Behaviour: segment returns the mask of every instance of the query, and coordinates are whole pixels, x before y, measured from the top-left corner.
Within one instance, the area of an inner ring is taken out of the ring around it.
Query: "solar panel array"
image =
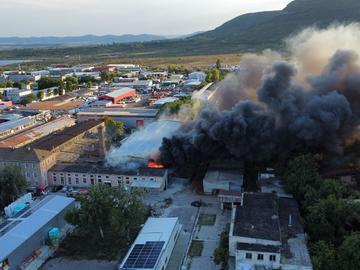
[[[138,269],[153,269],[155,266],[160,254],[165,242],[163,241],[149,241],[144,244],[136,244],[132,250],[129,256],[121,269],[125,270]]]

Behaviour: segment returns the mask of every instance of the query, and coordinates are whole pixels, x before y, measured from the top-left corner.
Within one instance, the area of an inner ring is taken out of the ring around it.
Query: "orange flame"
[[[164,167],[164,165],[156,162],[154,161],[149,161],[148,163],[148,167],[150,168],[159,169],[163,169]]]

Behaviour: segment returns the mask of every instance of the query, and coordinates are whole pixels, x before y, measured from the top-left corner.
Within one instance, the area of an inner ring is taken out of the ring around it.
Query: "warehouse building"
[[[126,88],[121,88],[111,92],[99,97],[99,100],[111,100],[113,104],[116,104],[125,99],[132,98],[136,96],[136,91],[135,89],[124,87]]]
[[[18,118],[3,122],[0,122],[0,138],[3,138],[19,132],[26,129],[36,125],[37,122],[35,117],[31,116],[26,116],[28,117],[24,117]]]
[[[115,121],[122,122],[124,123],[125,127],[129,128],[134,129],[145,126],[150,123],[156,120],[160,109],[140,109],[138,108],[124,109],[90,108],[88,109],[81,109],[81,111],[77,113],[77,117],[80,122],[90,120],[96,120],[103,119],[107,117]]]
[[[149,218],[146,222],[124,259],[120,265],[119,270],[134,270],[138,269],[159,270],[164,270],[168,263],[181,229],[181,225],[179,223],[178,218]]]
[[[243,193],[240,205],[233,209],[230,227],[229,238],[229,256],[234,256],[236,260],[236,269],[255,269],[312,270],[312,266],[306,243],[306,237],[301,223],[301,219],[296,200],[291,198],[277,197],[277,195],[270,193]]]
[[[63,116],[58,118],[54,120],[32,128],[26,130],[12,136],[6,138],[0,141],[0,148],[8,148],[15,149],[35,141],[56,131],[61,130],[67,127],[73,126],[75,123],[74,119],[67,116]],[[0,123],[0,130],[2,125]],[[0,137],[1,139],[1,134]]]
[[[93,137],[97,139],[100,133],[104,132],[105,126],[103,121],[86,121],[44,137],[30,144],[16,149],[8,148],[0,148],[0,169],[6,166],[17,166],[21,168],[22,172],[29,184],[34,185],[48,185],[47,176],[48,170],[56,164],[59,156],[62,152],[66,153],[68,148],[76,147],[78,152],[81,152],[82,147],[81,143],[86,135],[90,135],[93,134]]]
[[[50,169],[48,173],[48,183],[53,186],[64,186],[64,185],[81,188],[86,188],[94,184],[106,184],[115,187],[122,186],[126,188],[138,188],[149,191],[163,191],[168,186],[168,171],[165,169],[159,169],[144,167],[137,169],[127,169],[87,164],[81,163],[83,164],[59,164]]]
[[[74,199],[61,196],[48,196],[39,201],[35,201],[20,212],[16,216],[9,219],[0,224],[0,269],[7,269],[12,270],[21,269],[35,262],[39,256],[45,256],[48,249],[44,242],[51,237],[50,232],[55,230],[59,233],[55,236],[60,238],[64,234],[64,230],[66,223],[64,220],[65,213],[74,206]]]

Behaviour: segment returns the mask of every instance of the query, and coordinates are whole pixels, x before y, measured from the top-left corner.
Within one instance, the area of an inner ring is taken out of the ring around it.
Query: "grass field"
[[[204,226],[211,226],[215,224],[216,219],[216,215],[204,214],[200,214],[198,222],[198,225],[202,226],[206,225]]]
[[[187,254],[191,257],[199,257],[201,256],[204,244],[204,241],[197,240],[193,240],[190,247],[189,254]]]
[[[241,58],[241,54],[218,54],[216,55],[181,56],[175,57],[171,56],[167,57],[118,57],[115,55],[110,56],[108,55],[89,55],[78,57],[80,56],[37,58],[32,58],[33,62],[21,64],[22,69],[26,70],[42,68],[54,64],[65,64],[72,65],[83,64],[98,65],[115,63],[132,64],[138,64],[142,66],[164,68],[171,64],[190,69],[201,69],[206,68],[210,65],[214,65],[219,58],[223,66],[230,65],[235,65],[239,64]],[[13,65],[11,66],[2,67],[2,69],[17,69],[19,65]]]

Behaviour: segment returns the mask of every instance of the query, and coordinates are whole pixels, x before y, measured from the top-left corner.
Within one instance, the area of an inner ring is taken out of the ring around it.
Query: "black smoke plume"
[[[304,82],[300,81],[296,64],[290,61],[276,60],[267,66],[262,60],[262,75],[256,81],[250,80],[247,74],[259,74],[258,70],[247,70],[245,75],[240,71],[237,84],[223,82],[219,90],[218,97],[225,96],[222,100],[228,100],[227,93],[241,93],[238,100],[232,98],[233,102],[231,108],[226,108],[223,101],[206,104],[200,111],[196,119],[186,123],[171,139],[164,139],[160,151],[160,159],[165,165],[177,168],[182,168],[198,164],[202,162],[222,158],[234,158],[245,162],[258,163],[265,163],[276,159],[280,156],[285,157],[300,147],[319,148],[331,153],[340,153],[343,148],[345,139],[351,135],[359,124],[360,116],[360,69],[358,55],[355,51],[347,50],[337,50],[332,56],[320,74],[308,76]],[[248,93],[254,88],[253,98],[249,98],[244,94],[244,88]]]

